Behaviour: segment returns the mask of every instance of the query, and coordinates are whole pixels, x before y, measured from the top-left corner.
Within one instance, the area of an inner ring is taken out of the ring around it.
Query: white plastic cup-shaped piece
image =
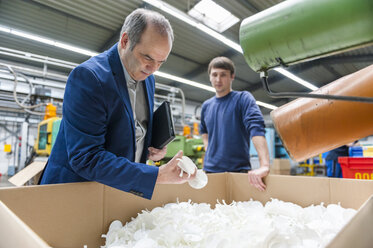
[[[189,157],[185,156],[184,156],[180,159],[178,159],[178,165],[181,169],[180,177],[181,177],[183,172],[187,173],[189,177],[194,173],[196,169],[197,171],[195,178],[188,181],[189,185],[194,188],[196,189],[200,189],[206,186],[207,182],[208,182],[208,178],[204,171],[202,170],[197,170],[197,168],[197,167],[194,163]]]
[[[194,188],[196,189],[200,189],[206,186],[208,182],[208,178],[206,174],[203,170],[197,170],[197,173],[195,178],[188,181],[189,185]]]
[[[179,161],[178,164],[178,165],[181,169],[183,171],[189,175],[187,176],[189,176],[195,172],[196,169],[197,171],[197,167],[194,163],[190,158],[186,156],[182,156],[182,158],[180,159],[176,159]],[[182,172],[181,175],[182,177]]]

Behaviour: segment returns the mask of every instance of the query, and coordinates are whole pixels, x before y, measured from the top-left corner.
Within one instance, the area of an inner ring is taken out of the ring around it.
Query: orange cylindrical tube
[[[291,158],[299,162],[338,147],[373,134],[373,103],[368,103],[334,100],[306,98],[299,98],[271,112],[271,117],[273,121],[275,128]],[[339,79],[313,92],[316,94],[341,95],[348,96],[373,97],[373,64],[359,71]]]

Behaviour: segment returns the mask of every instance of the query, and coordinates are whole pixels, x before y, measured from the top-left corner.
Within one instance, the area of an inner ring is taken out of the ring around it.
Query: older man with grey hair
[[[166,155],[166,148],[160,149],[149,147],[151,139],[154,102],[155,82],[153,74],[166,60],[172,48],[173,36],[173,30],[168,20],[158,12],[142,9],[136,9],[126,18],[121,31],[119,42],[107,51],[88,60],[75,68],[70,74],[66,85],[61,126],[54,146],[41,180],[41,184],[95,181],[150,199],[156,183],[162,184],[166,183],[177,184],[188,181],[187,174],[179,178],[180,170],[177,165],[177,159],[182,156],[181,150],[170,162],[158,168],[144,164],[147,159],[158,161]]]

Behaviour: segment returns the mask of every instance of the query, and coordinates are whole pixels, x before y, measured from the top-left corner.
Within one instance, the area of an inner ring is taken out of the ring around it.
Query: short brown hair
[[[224,57],[220,56],[222,57],[217,57],[211,60],[208,67],[208,74],[210,75],[211,70],[212,68],[216,68],[228,70],[231,72],[231,75],[235,74],[235,66],[233,62],[233,61],[226,57]]]

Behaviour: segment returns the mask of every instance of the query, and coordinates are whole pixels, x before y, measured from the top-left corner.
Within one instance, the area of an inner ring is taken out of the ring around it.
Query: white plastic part
[[[177,165],[179,166],[182,171],[188,174],[188,177],[190,177],[190,175],[194,173],[197,168],[197,167],[194,163],[190,158],[186,156],[182,156],[181,160],[180,158],[176,159],[179,161]],[[182,174],[182,172],[180,175],[181,178]]]
[[[197,167],[194,163],[190,158],[186,156],[181,156],[183,157],[176,160],[180,161],[177,163],[181,170],[181,172],[179,176],[182,177],[183,172],[187,173],[188,174],[188,178],[197,170],[197,171],[196,177],[194,179],[190,179],[188,182],[190,186],[196,189],[200,189],[206,186],[208,182],[208,178],[204,171],[202,170],[198,170],[197,169]]]
[[[260,201],[234,202],[227,204],[224,200],[213,208],[207,203],[180,202],[166,204],[162,207],[157,207],[150,211],[144,210],[120,229],[121,223],[117,221],[110,226],[109,231],[106,235],[106,243],[104,248],[180,248],[184,247],[197,248],[206,247],[213,248],[232,247],[236,248],[257,247],[283,248],[296,247],[308,248],[313,247],[324,247],[334,238],[337,233],[355,214],[357,210],[349,209],[344,209],[338,204],[331,204],[326,207],[322,204],[303,208],[296,204],[276,199],[272,199],[264,205]]]
[[[200,189],[206,186],[208,182],[208,178],[206,174],[203,170],[198,170],[195,178],[188,181],[189,185],[194,188],[196,189]]]

